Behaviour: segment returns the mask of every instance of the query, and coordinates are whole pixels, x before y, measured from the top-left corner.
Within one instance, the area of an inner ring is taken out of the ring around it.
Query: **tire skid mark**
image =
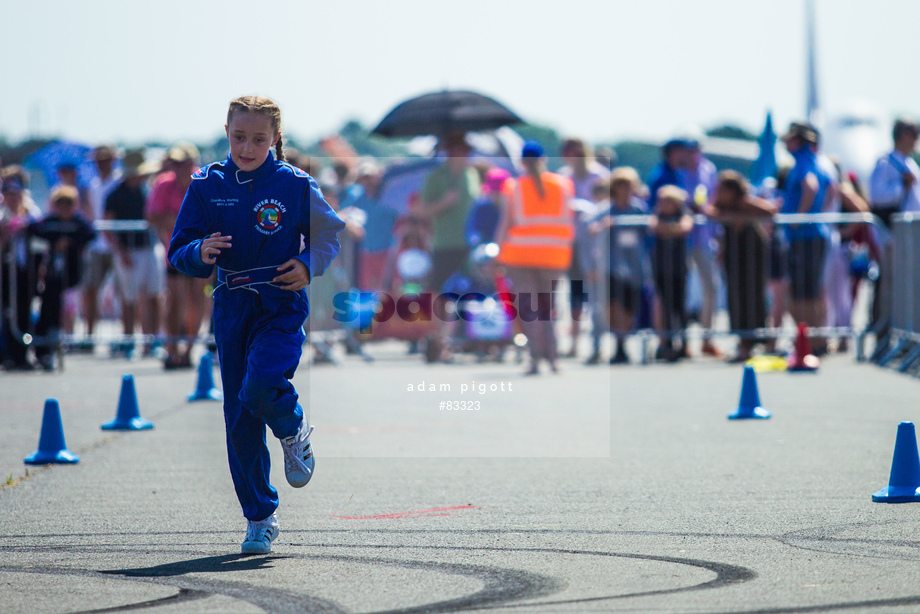
[[[241,571],[264,568],[265,564],[276,559],[326,560],[340,562],[397,567],[470,577],[483,583],[484,587],[475,593],[454,599],[387,611],[405,614],[449,612],[470,609],[478,609],[506,602],[547,596],[565,588],[564,581],[526,571],[488,566],[327,554],[329,555],[292,555],[256,557],[242,557],[238,555],[224,555],[141,568],[99,571],[79,570],[50,567],[20,568],[10,566],[0,567],[0,571],[27,571],[33,573],[61,574],[113,578],[148,582],[197,591],[205,595],[218,594],[246,601],[268,612],[283,614],[309,612],[341,614],[347,611],[333,602],[299,593],[238,583],[178,577],[190,573],[204,573],[222,571]],[[107,552],[113,554],[131,554],[131,549],[110,548]],[[138,608],[138,603],[124,608]],[[147,550],[135,550],[139,554]]]
[[[176,581],[175,576],[196,572],[229,571],[228,566],[244,560],[235,570],[256,569],[273,559],[290,558],[309,560],[322,560],[370,565],[381,565],[471,577],[485,584],[481,590],[466,596],[410,607],[382,611],[375,614],[412,614],[449,612],[461,610],[558,605],[671,594],[680,592],[715,589],[731,584],[745,582],[758,577],[754,570],[727,564],[691,559],[615,552],[546,548],[527,548],[330,544],[290,544],[296,547],[340,548],[373,550],[406,549],[444,551],[515,552],[579,556],[598,556],[662,562],[701,568],[716,574],[714,579],[690,586],[588,598],[550,601],[529,601],[520,605],[512,602],[547,597],[564,589],[566,585],[564,580],[521,570],[489,566],[332,554],[287,554],[282,556],[250,557],[243,558],[236,555],[224,555],[151,567],[93,572],[115,577],[153,581],[181,588],[187,588],[239,598],[272,612],[301,611],[293,610],[265,609],[272,604],[227,590],[228,583]],[[343,612],[336,603],[322,602],[305,611]],[[94,552],[130,554],[131,548],[95,548]],[[258,587],[248,587],[248,591],[263,591]]]
[[[618,552],[552,548],[528,548],[371,544],[291,543],[293,547],[380,550],[392,549],[448,551],[481,551],[612,557],[685,565],[707,570],[717,575],[714,579],[690,586],[595,597],[548,601],[531,601],[563,590],[566,585],[564,580],[521,570],[485,566],[338,554],[289,554],[245,559],[260,567],[274,559],[285,558],[392,566],[474,578],[485,585],[480,591],[459,598],[385,611],[376,614],[414,614],[476,609],[497,609],[523,607],[542,607],[664,595],[683,592],[715,589],[756,579],[757,572],[744,567],[703,560]],[[23,568],[0,565],[0,571],[72,574],[150,582],[172,586],[197,598],[218,594],[246,601],[268,612],[346,612],[339,604],[302,594],[240,583],[175,577],[194,572],[225,571],[242,557],[238,555],[222,555],[146,568],[101,572],[60,568]],[[917,560],[913,557],[875,553],[840,552],[830,549],[805,545],[797,542],[818,542],[822,544],[917,548],[917,540],[902,540],[836,537],[841,531],[905,522],[894,520],[833,525],[803,529],[779,535],[657,531],[626,531],[543,529],[485,529],[481,530],[367,529],[364,533],[399,534],[525,535],[529,534],[663,536],[695,538],[772,539],[794,548],[842,555]],[[837,609],[862,609],[918,605],[920,600],[917,596],[782,608],[743,610],[726,614],[754,614],[831,611]],[[0,545],[0,551],[148,554],[138,543],[129,548],[101,544],[97,546],[75,545],[24,546]],[[10,536],[6,538],[114,537],[168,535],[175,537],[176,532],[84,533]],[[290,530],[286,534],[354,534],[354,529]],[[161,599],[120,608],[138,609],[165,605]],[[213,535],[236,532],[225,531],[188,531],[184,535]],[[177,548],[168,550],[172,554],[200,554],[200,550],[193,551]]]
[[[271,614],[300,614],[307,612],[325,614],[347,614],[347,611],[330,601],[295,592],[258,586],[237,582],[150,575],[146,576],[139,574],[130,575],[111,571],[97,571],[47,566],[26,568],[10,566],[0,566],[0,572],[35,573],[45,575],[69,575],[102,579],[112,579],[156,584],[178,588],[186,596],[183,601],[191,600],[190,594],[196,599],[212,596],[216,594],[247,602]],[[99,612],[132,610],[166,605],[163,600],[153,600],[106,609],[76,612],[72,614],[87,614],[91,612]]]
[[[182,604],[189,601],[211,597],[211,594],[202,591],[187,589],[180,589],[176,595],[169,596],[162,598],[120,606],[88,610],[82,610],[72,614],[101,614],[109,612],[117,612],[137,610]]]
[[[901,524],[908,521],[897,519],[875,522],[860,522],[837,524],[808,528],[789,532],[777,538],[783,544],[793,548],[807,551],[865,558],[912,561],[920,560],[920,554],[916,553],[920,541],[908,539],[901,540],[852,537],[836,537],[837,534],[850,530]],[[902,548],[914,550],[911,554],[889,550],[893,548]]]
[[[372,614],[433,614],[485,608],[510,602],[547,596],[563,590],[567,585],[564,580],[527,571],[490,566],[395,559],[388,559],[326,554],[328,555],[313,555],[305,558],[389,566],[458,575],[475,579],[483,583],[484,587],[475,593],[457,598],[403,608],[377,611]]]
[[[509,548],[487,547],[443,546],[368,545],[346,545],[322,544],[322,547],[371,548],[390,549],[394,548],[499,552],[534,553],[566,555],[580,555],[610,557],[662,562],[700,568],[715,573],[717,577],[712,580],[689,586],[587,598],[550,601],[530,602],[522,604],[494,605],[488,606],[506,608],[557,605],[662,595],[692,591],[716,589],[732,584],[738,584],[752,580],[757,577],[757,572],[744,567],[715,562],[685,558],[602,551],[594,551],[548,548]],[[417,610],[396,610],[378,614],[413,613]],[[318,544],[299,544],[306,547],[321,546]],[[455,609],[470,609],[465,607]]]

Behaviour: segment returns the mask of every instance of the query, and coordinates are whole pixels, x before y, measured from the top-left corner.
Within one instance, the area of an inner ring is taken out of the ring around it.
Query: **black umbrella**
[[[373,134],[390,137],[411,137],[425,135],[436,135],[441,136],[454,132],[467,132],[488,130],[511,124],[523,123],[522,119],[506,107],[489,97],[471,91],[444,91],[427,94],[399,103],[374,129]]]

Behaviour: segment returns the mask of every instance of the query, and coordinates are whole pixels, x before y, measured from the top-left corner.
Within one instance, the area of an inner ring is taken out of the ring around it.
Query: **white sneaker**
[[[310,442],[310,437],[314,427],[310,426],[307,430],[306,418],[302,423],[296,435],[281,440],[284,456],[286,478],[290,485],[296,488],[300,488],[306,485],[311,479],[315,463]]]
[[[271,552],[271,544],[275,540],[279,533],[279,525],[276,513],[261,521],[254,521],[248,520],[248,525],[246,537],[242,544],[241,551],[243,555],[262,554],[267,554]]]

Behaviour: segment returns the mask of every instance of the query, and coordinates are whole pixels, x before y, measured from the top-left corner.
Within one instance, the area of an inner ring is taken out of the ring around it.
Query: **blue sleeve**
[[[200,252],[200,245],[203,239],[211,233],[211,225],[201,197],[198,191],[198,183],[193,181],[186,193],[185,197],[181,206],[170,242],[168,253],[168,259],[173,266],[180,271],[192,277],[209,278],[213,270],[213,265],[206,265],[201,261]]]
[[[469,213],[465,221],[464,234],[467,242],[471,247],[475,247],[482,243],[482,236],[479,230],[479,216],[480,208],[474,204]]]
[[[306,265],[310,279],[322,275],[338,253],[341,246],[336,234],[344,228],[345,224],[325,200],[320,189],[311,176],[305,197],[305,206],[301,208],[300,230],[305,240],[305,248],[296,258]]]
[[[344,193],[339,205],[339,209],[342,210],[350,206],[354,206],[365,211],[368,209],[366,201],[362,202],[365,191],[360,185],[354,184],[345,189]]]
[[[653,210],[657,202],[657,190],[664,184],[662,171],[660,167],[655,167],[650,173],[646,180],[646,184],[649,190],[649,207]]]

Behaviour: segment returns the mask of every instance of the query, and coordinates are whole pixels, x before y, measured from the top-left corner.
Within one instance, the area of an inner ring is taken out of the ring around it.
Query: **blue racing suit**
[[[213,266],[202,263],[199,247],[203,239],[215,232],[231,236],[231,247],[217,255],[218,283],[214,293],[214,328],[222,376],[229,462],[233,482],[246,519],[256,521],[266,519],[278,506],[277,490],[270,484],[270,459],[265,430],[266,424],[279,439],[296,435],[304,414],[291,380],[299,363],[305,336],[302,326],[308,314],[307,290],[291,292],[270,284],[278,266],[295,256],[306,265],[311,279],[322,274],[341,248],[336,235],[345,225],[328,204],[315,181],[308,174],[284,162],[277,162],[271,152],[262,166],[251,172],[240,171],[231,158],[205,166],[194,175],[179,212],[168,252],[170,262],[184,274],[205,279],[213,273]]]

